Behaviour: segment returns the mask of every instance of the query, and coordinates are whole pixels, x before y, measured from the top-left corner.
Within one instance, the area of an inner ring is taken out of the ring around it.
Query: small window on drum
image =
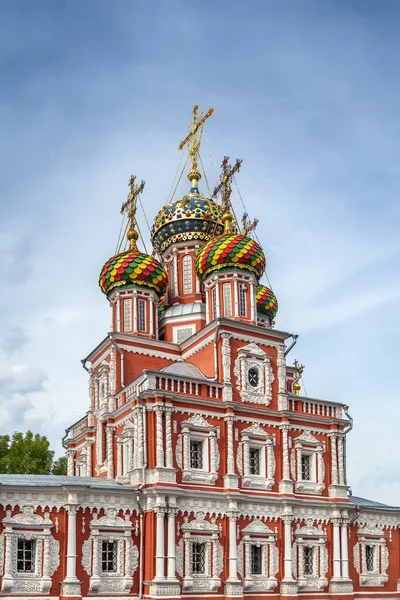
[[[248,381],[250,386],[254,388],[258,387],[259,383],[259,371],[257,368],[253,367],[248,370]]]

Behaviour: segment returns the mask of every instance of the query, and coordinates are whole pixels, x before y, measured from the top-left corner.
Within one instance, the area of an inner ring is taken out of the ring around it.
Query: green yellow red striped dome
[[[265,256],[260,246],[253,239],[241,234],[227,233],[219,237],[210,241],[201,248],[197,256],[196,267],[199,276],[203,281],[211,272],[232,268],[243,269],[254,273],[259,280],[265,269]]]
[[[257,312],[267,316],[270,320],[272,322],[276,315],[278,310],[278,304],[277,299],[275,295],[272,290],[267,287],[263,285],[258,285],[256,293],[256,298]]]
[[[99,280],[99,284],[103,292],[106,294],[110,293],[114,288],[133,285],[138,285],[154,289],[160,297],[165,293],[167,286],[167,277],[163,266],[153,257],[140,252],[136,249],[132,249],[119,254],[109,259],[104,266],[101,272]]]

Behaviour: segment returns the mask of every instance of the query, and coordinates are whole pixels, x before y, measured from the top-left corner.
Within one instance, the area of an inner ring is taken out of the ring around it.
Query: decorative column
[[[349,579],[349,570],[348,547],[348,519],[342,519],[341,524],[341,544],[342,578],[345,579]]]
[[[215,278],[216,294],[216,316],[219,317],[220,317],[221,312],[220,309],[220,289],[219,278],[217,277]]]
[[[69,476],[73,476],[75,474],[74,471],[74,461],[75,451],[71,449],[68,450],[67,465],[67,472]]]
[[[234,291],[234,316],[237,317],[238,317],[239,312],[238,301],[238,287],[237,274],[235,273],[233,277],[234,281],[233,283]]]
[[[237,487],[238,483],[238,476],[235,472],[234,447],[234,442],[233,427],[235,419],[234,415],[229,415],[224,418],[226,425],[227,462],[226,467],[227,471],[223,478],[225,488]]]
[[[177,508],[171,506],[168,510],[168,529],[167,552],[167,579],[176,581],[176,545],[175,534],[176,528],[175,519],[176,521]]]
[[[281,517],[284,524],[284,577],[282,581],[280,590],[282,595],[288,595],[295,594],[297,589],[297,582],[293,578],[292,551],[292,533],[291,526],[293,515],[288,513]]]
[[[121,305],[120,295],[118,292],[116,295],[116,331],[119,332],[121,331],[121,310],[120,303]]]
[[[228,582],[238,582],[237,571],[238,570],[237,557],[236,527],[237,514],[234,510],[227,513],[229,521],[229,573]]]
[[[62,583],[61,595],[66,596],[81,596],[81,589],[80,582],[76,576],[76,518],[77,508],[76,504],[67,504],[66,509],[68,515],[67,538],[66,574],[65,578]]]
[[[178,296],[178,262],[177,251],[178,250],[174,249],[173,264],[172,266],[174,274],[173,279],[173,286],[172,293],[174,297]]]
[[[155,580],[165,580],[165,571],[164,564],[165,560],[164,549],[164,519],[166,511],[165,507],[155,507],[156,521],[156,569]]]
[[[163,407],[157,405],[154,409],[156,417],[156,468],[162,468],[165,466],[164,462],[163,433],[163,423],[162,419],[163,413]]]
[[[216,461],[217,457],[216,454],[216,448],[217,442],[216,435],[215,431],[211,431],[209,434],[210,454],[210,472],[215,473],[217,472],[217,468]]]
[[[256,322],[255,300],[255,298],[254,281],[252,279],[250,282],[250,300],[251,316],[251,320],[255,322]]]
[[[323,448],[322,446],[318,446],[317,449],[317,481],[320,485],[324,483],[325,471],[324,465]]]
[[[267,479],[273,480],[272,479],[274,478],[275,470],[274,452],[273,447],[273,440],[272,438],[268,438],[266,442],[266,473]]]
[[[230,339],[230,335],[226,333],[221,333],[222,345],[222,372],[224,386],[223,389],[223,399],[226,403],[232,401],[233,397],[232,393],[231,374],[231,354]]]
[[[144,417],[142,409],[138,406],[136,414],[138,430],[137,431],[137,449],[136,453],[137,457],[136,468],[142,468],[144,459],[144,448],[143,443],[144,445],[143,428],[143,417]]]
[[[341,568],[340,545],[340,525],[341,521],[339,517],[332,518],[333,530],[333,579],[341,579]]]
[[[332,433],[330,434],[331,444],[331,479],[332,485],[338,485],[338,478],[337,457],[337,445],[336,443],[337,439],[337,435],[336,433]]]
[[[290,425],[288,423],[284,423],[280,426],[281,432],[282,461],[282,479],[279,483],[279,493],[291,493],[293,490],[293,484],[290,477],[289,449],[289,438],[288,433],[290,429]]]
[[[339,485],[345,485],[345,475],[344,468],[345,470],[344,461],[344,434],[339,434],[337,439],[338,453],[338,479]]]
[[[172,440],[172,436],[171,419],[173,408],[171,407],[167,407],[164,409],[165,419],[166,443],[165,453],[166,465],[167,468],[173,468],[173,463]]]
[[[117,437],[117,480],[118,480],[122,479],[124,470],[123,467],[123,441],[121,437]]]
[[[248,477],[249,473],[249,437],[247,436],[242,436],[243,444],[243,475]]]
[[[152,295],[150,298],[149,304],[149,308],[150,312],[149,318],[150,332],[150,336],[154,336],[154,299]]]
[[[114,465],[113,438],[114,426],[107,424],[106,427],[106,433],[107,455],[107,479],[113,479],[114,475]]]
[[[278,410],[287,410],[288,406],[286,384],[286,360],[284,352],[285,352],[285,347],[282,343],[282,345],[278,346],[277,353],[277,364],[278,386]]]
[[[138,328],[137,325],[138,305],[137,298],[137,292],[135,289],[133,292],[133,332],[136,333],[137,333]]]

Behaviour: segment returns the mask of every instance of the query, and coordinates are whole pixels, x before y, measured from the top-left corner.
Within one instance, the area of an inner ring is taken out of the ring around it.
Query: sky
[[[58,456],[62,452],[60,440],[66,428],[83,415],[88,406],[88,380],[80,362],[107,334],[110,319],[108,303],[97,285],[101,265],[114,254],[121,222],[120,207],[126,196],[131,172],[147,182],[143,199],[149,222],[166,201],[181,157],[177,148],[189,125],[193,104],[216,107],[203,139],[202,154],[211,188],[216,183],[222,156],[244,159],[237,183],[250,216],[260,219],[257,235],[267,256],[267,274],[280,303],[275,327],[300,335],[289,357],[305,364],[303,392],[311,396],[349,404],[355,427],[348,436],[348,479],[354,494],[400,506],[399,416],[400,193],[400,82],[398,73],[400,5],[397,1],[287,0],[168,0],[110,2],[103,0],[2,0],[0,7],[0,249],[2,276],[0,299],[0,433],[31,429],[48,436]],[[148,241],[146,221],[139,210],[140,227]],[[232,198],[240,213],[240,199],[235,191]],[[188,189],[184,182],[178,190],[183,194]]]

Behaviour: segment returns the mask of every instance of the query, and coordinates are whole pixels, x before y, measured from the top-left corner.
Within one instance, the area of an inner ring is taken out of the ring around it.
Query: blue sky
[[[244,159],[238,182],[250,215],[259,218],[258,236],[268,257],[268,274],[280,303],[276,327],[301,334],[292,356],[305,364],[304,381],[309,395],[348,403],[356,424],[348,439],[348,477],[354,493],[399,505],[400,471],[398,458],[399,388],[398,378],[400,282],[399,278],[400,88],[398,73],[400,5],[396,2],[308,1],[167,0],[151,2],[86,0],[32,1],[4,0],[0,4],[0,204],[0,245],[3,284],[0,299],[0,431],[33,429],[49,436],[58,453],[64,428],[80,417],[87,404],[87,378],[79,362],[106,334],[109,322],[108,306],[97,285],[99,269],[114,252],[120,225],[119,210],[131,172],[146,180],[144,201],[150,221],[166,200],[179,160],[178,143],[184,137],[194,102],[205,108],[216,106],[202,149],[212,186],[217,176],[208,155],[218,167],[224,154]]]

